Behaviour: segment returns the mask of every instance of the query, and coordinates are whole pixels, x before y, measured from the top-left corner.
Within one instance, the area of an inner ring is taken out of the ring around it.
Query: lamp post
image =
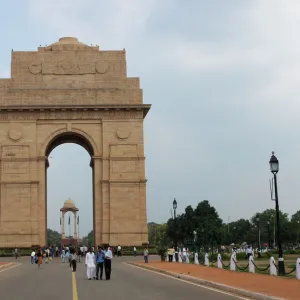
[[[173,201],[174,218],[174,227],[175,231],[174,235],[175,239],[174,241],[175,253],[177,252],[177,227],[176,216],[177,202],[175,197]],[[175,254],[175,258],[177,262],[177,258]]]
[[[278,261],[278,268],[280,276],[285,274],[285,268],[283,255],[283,251],[281,242],[280,231],[279,207],[278,193],[277,186],[277,178],[276,174],[278,173],[279,169],[279,162],[275,155],[274,156],[274,152],[272,152],[272,155],[269,162],[270,166],[270,169],[274,176],[274,186],[275,192],[276,212],[277,233],[277,240],[279,256]]]
[[[261,247],[260,234],[260,218],[258,217],[256,218],[258,230],[258,247],[259,251],[261,251]]]

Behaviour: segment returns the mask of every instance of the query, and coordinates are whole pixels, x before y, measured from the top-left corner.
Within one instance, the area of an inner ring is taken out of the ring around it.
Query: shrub
[[[204,264],[204,262],[205,254],[203,253],[199,253],[198,255],[198,259],[200,264]]]

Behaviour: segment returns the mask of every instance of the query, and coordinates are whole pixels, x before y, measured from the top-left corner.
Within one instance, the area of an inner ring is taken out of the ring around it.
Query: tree
[[[258,226],[259,224],[261,239],[261,244],[268,243],[272,240],[271,244],[275,243],[274,242],[274,225],[276,228],[276,210],[274,209],[268,209],[260,213],[256,213],[251,219],[251,223],[255,226],[257,226],[257,230],[258,230]],[[292,241],[292,236],[290,230],[290,224],[288,216],[288,214],[284,213],[281,211],[279,211],[279,217],[281,228],[281,239],[282,243],[288,243]],[[259,218],[259,222],[258,223],[257,218]]]
[[[292,237],[294,244],[299,245],[300,241],[300,211],[297,211],[296,213],[292,215],[290,224],[290,228],[292,236]]]
[[[205,200],[200,202],[194,210],[191,206],[187,206],[184,213],[176,217],[176,220],[172,218],[168,220],[167,225],[167,234],[170,241],[177,241],[179,245],[193,247],[194,243],[199,247],[219,245],[221,244],[223,236],[222,231],[222,221],[217,212],[215,208],[209,204],[209,201]],[[194,230],[197,234],[197,238],[196,241],[194,241]]]
[[[82,238],[82,244],[84,244],[90,247],[94,246],[95,241],[94,238],[94,232],[93,230],[89,232],[88,235]]]
[[[230,243],[241,244],[246,241],[247,241],[247,238],[249,238],[249,232],[251,228],[251,224],[249,220],[241,219],[238,220],[234,222],[231,222],[228,226],[230,239],[231,239]]]
[[[48,229],[47,230],[47,242],[48,246],[54,245],[52,246],[57,246],[61,245],[61,234],[58,232],[54,230]]]

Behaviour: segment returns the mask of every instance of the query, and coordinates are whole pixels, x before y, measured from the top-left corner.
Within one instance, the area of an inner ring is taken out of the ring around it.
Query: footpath
[[[256,274],[219,269],[212,267],[191,264],[175,263],[156,261],[151,261],[147,264],[140,262],[133,263],[131,264],[164,274],[212,287],[255,299],[277,299],[300,300],[300,280],[275,276]]]

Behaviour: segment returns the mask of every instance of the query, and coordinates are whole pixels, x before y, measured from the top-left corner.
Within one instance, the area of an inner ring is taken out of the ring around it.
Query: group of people
[[[31,264],[37,264],[38,266],[39,269],[42,262],[44,255],[46,258],[46,252],[43,252],[42,248],[38,248],[37,250],[33,250],[31,254]],[[48,257],[47,260],[46,262],[48,262]]]
[[[87,268],[87,274],[88,280],[94,279],[97,280],[102,280],[103,278],[103,267],[105,271],[105,278],[106,280],[110,280],[111,274],[111,261],[113,257],[112,251],[110,247],[108,247],[105,249],[101,248],[103,247],[98,246],[98,248],[94,253],[92,248],[89,248],[89,251],[86,253],[85,258],[85,264]]]

